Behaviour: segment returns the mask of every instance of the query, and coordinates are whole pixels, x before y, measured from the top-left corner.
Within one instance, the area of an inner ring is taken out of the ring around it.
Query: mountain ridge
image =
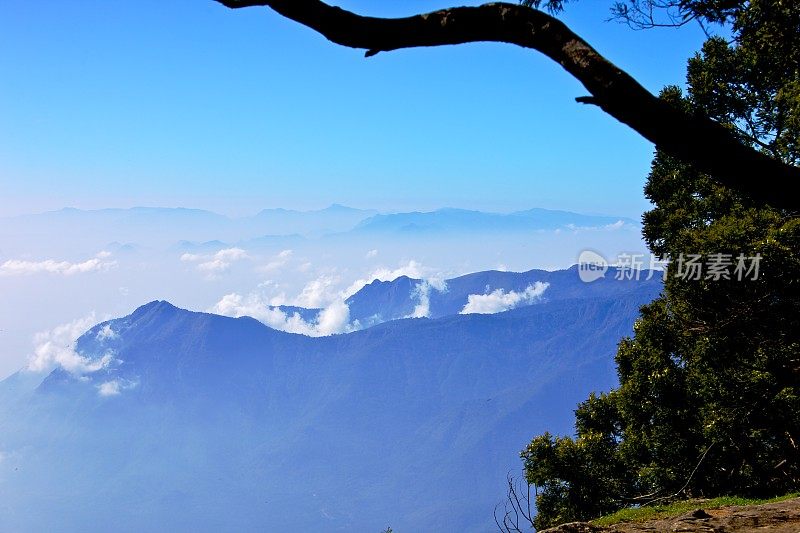
[[[250,317],[233,318],[181,309],[162,299],[137,307],[128,315],[92,326],[77,342],[75,353],[90,363],[109,358],[98,370],[76,374],[54,371],[44,377],[36,390],[27,388],[24,374],[0,382],[0,491],[6,496],[0,506],[0,530],[133,531],[141,530],[344,531],[378,531],[389,523],[399,530],[484,531],[492,525],[492,508],[503,497],[506,472],[519,468],[518,452],[537,431],[570,432],[571,411],[589,392],[614,386],[613,351],[620,337],[629,334],[640,305],[650,301],[657,286],[640,282],[636,291],[613,282],[616,294],[554,300],[495,314],[455,314],[438,318],[394,320],[355,332],[316,338],[274,330]]]

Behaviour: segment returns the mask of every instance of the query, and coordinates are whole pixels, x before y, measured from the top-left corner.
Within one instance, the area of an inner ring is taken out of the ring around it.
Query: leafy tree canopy
[[[689,166],[658,151],[644,191],[655,207],[643,216],[645,241],[654,254],[671,259],[662,296],[643,308],[632,337],[621,341],[616,357],[620,386],[607,394],[592,395],[576,409],[576,437],[537,436],[522,453],[527,480],[538,487],[536,528],[567,521],[593,518],[625,506],[673,496],[770,495],[800,489],[800,222],[794,213],[754,204],[751,199],[724,187]],[[800,3],[786,0],[717,1],[709,0],[663,2],[628,0],[626,12],[618,4],[615,10],[630,17],[632,8],[647,5],[677,10],[680,20],[689,17],[729,24],[734,38],[710,37],[688,65],[686,94],[676,87],[667,87],[660,96],[672,105],[707,114],[733,130],[748,144],[791,165],[800,164]],[[686,276],[686,258],[699,254],[706,268],[713,262],[728,261],[729,276]],[[758,256],[758,279],[752,271],[746,276],[736,275],[737,262]],[[550,8],[560,8],[564,2],[552,1]]]

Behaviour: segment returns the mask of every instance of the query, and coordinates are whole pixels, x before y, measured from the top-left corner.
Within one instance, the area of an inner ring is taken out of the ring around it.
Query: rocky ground
[[[545,530],[540,533],[686,533],[800,533],[800,497],[782,502],[758,505],[742,506],[733,506],[710,509],[699,508],[691,512],[671,518],[656,519],[635,523],[623,523],[605,527],[600,527],[592,524],[576,522]]]

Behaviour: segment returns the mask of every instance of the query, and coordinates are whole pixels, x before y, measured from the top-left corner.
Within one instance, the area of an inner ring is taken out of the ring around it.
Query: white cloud
[[[250,316],[275,329],[292,333],[297,333],[314,337],[324,336],[357,330],[361,326],[356,322],[350,324],[349,306],[341,299],[332,302],[322,309],[313,320],[307,321],[302,318],[299,313],[288,314],[282,310],[267,303],[258,294],[252,294],[246,297],[233,293],[225,296],[211,308],[209,312],[233,317]]]
[[[441,291],[445,290],[446,286],[444,278],[441,274],[435,273],[430,269],[425,267],[415,260],[410,260],[409,262],[395,269],[385,268],[378,269],[368,276],[357,280],[350,285],[344,292],[346,297],[353,295],[366,285],[376,280],[383,281],[391,281],[403,276],[415,279],[422,279],[426,281],[434,288]]]
[[[275,271],[280,269],[287,264],[293,255],[293,250],[288,249],[282,251],[272,258],[270,262],[258,268],[259,271],[267,273]]]
[[[98,386],[98,394],[105,397],[109,396],[120,395],[120,386],[117,380],[105,382]]]
[[[218,251],[209,260],[199,264],[197,268],[202,271],[213,273],[223,272],[229,269],[232,264],[240,260],[248,257],[246,252],[239,248],[230,248]]]
[[[268,297],[262,292],[253,292],[246,296],[236,293],[226,294],[216,304],[210,308],[209,312],[233,317],[250,316],[275,329],[312,336],[323,336],[354,331],[361,328],[359,321],[351,321],[349,308],[346,299],[365,285],[375,280],[388,281],[393,280],[403,275],[422,280],[415,289],[412,296],[419,301],[411,316],[416,317],[428,316],[429,312],[430,293],[432,289],[442,291],[446,290],[446,284],[442,276],[431,275],[431,271],[413,260],[395,269],[383,268],[377,270],[367,277],[356,281],[344,290],[339,290],[340,278],[330,274],[322,275],[306,283],[298,295],[293,298],[287,298],[283,292],[276,296]],[[287,313],[276,306],[289,305],[312,309],[321,309],[316,317],[307,321],[298,313]],[[259,284],[259,289],[268,289],[275,293],[279,286],[272,279]]]
[[[80,262],[59,261],[51,259],[39,261],[15,260],[8,260],[0,265],[0,276],[17,276],[37,274],[42,273],[69,276],[92,272],[99,272],[106,271],[116,266],[118,262],[109,260],[110,252],[100,252],[96,257]]]
[[[28,362],[28,369],[35,372],[41,372],[50,370],[56,367],[60,367],[73,374],[80,375],[95,372],[108,366],[113,359],[113,354],[108,352],[98,359],[90,359],[80,354],[75,351],[75,341],[96,322],[94,312],[86,317],[58,326],[51,330],[38,333],[34,336],[35,349]]]
[[[410,315],[405,318],[427,318],[430,314],[430,294],[432,289],[438,290],[440,292],[446,292],[446,283],[443,282],[437,286],[432,285],[428,280],[423,280],[414,287],[411,294],[411,298],[416,298],[418,302],[411,315]]]
[[[224,296],[208,311],[213,313],[225,316],[237,317],[248,316],[252,317],[267,323],[272,321],[270,315],[275,311],[280,312],[280,310],[274,309],[262,301],[258,295],[252,294],[246,297],[236,293],[231,293]]]
[[[346,302],[339,300],[331,303],[320,312],[315,323],[311,324],[314,332],[322,336],[351,331],[359,328],[358,323],[350,324],[350,316],[349,307]]]
[[[549,283],[537,282],[530,285],[523,291],[518,292],[510,291],[506,293],[503,289],[499,289],[487,294],[470,294],[468,297],[468,302],[460,312],[462,314],[493,314],[509,310],[522,305],[530,305],[538,300],[549,286]]]
[[[246,251],[242,249],[234,247],[220,250],[213,254],[206,255],[185,253],[180,256],[181,262],[190,262],[199,263],[195,266],[198,270],[206,273],[209,279],[214,279],[216,275],[227,271],[234,263],[249,257]]]
[[[139,383],[123,379],[118,378],[116,379],[104,382],[97,386],[99,396],[104,397],[118,396],[123,391],[132,389],[136,387]]]
[[[96,336],[97,341],[103,342],[107,340],[112,340],[117,338],[118,334],[112,330],[110,323],[102,327]]]
[[[368,259],[370,259],[376,257],[378,254],[378,250],[376,249],[372,249],[365,254],[365,258]]]
[[[577,226],[573,224],[567,224],[565,228],[572,230],[573,232],[582,231],[614,231],[619,230],[625,228],[629,226],[625,221],[620,219],[613,223],[608,224],[600,226]],[[557,229],[555,233],[560,233]]]
[[[301,292],[290,304],[307,308],[321,308],[337,300],[344,299],[336,288],[338,282],[338,278],[328,275],[323,275],[307,283],[303,288]]]

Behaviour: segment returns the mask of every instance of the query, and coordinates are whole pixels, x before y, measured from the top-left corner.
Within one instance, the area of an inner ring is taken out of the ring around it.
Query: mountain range
[[[324,209],[308,211],[299,211],[284,209],[265,209],[254,215],[240,218],[232,218],[202,209],[146,207],[123,209],[114,208],[91,210],[69,208],[37,214],[24,215],[2,219],[0,239],[12,242],[21,237],[28,241],[46,240],[56,234],[69,234],[74,242],[88,240],[98,246],[104,246],[108,243],[117,242],[162,246],[182,241],[206,241],[213,240],[233,242],[261,237],[266,235],[275,236],[299,235],[314,236],[330,233],[346,231],[378,212],[373,210],[362,210],[334,204]]]
[[[434,211],[382,214],[372,209],[358,209],[335,204],[323,209],[307,211],[283,209],[265,209],[252,216],[233,218],[200,209],[141,207],[118,209],[85,210],[69,208],[43,213],[0,218],[0,241],[6,248],[28,250],[27,246],[37,242],[47,243],[51,248],[59,243],[59,236],[70,235],[70,243],[101,248],[124,246],[179,246],[185,249],[193,247],[207,248],[214,243],[224,246],[259,247],[276,245],[289,246],[305,239],[325,237],[336,239],[366,238],[391,235],[400,237],[424,234],[457,236],[478,233],[508,234],[556,229],[599,228],[622,224],[636,226],[636,221],[622,217],[586,215],[564,211],[537,209],[506,214],[447,208]]]
[[[353,230],[358,232],[427,233],[455,232],[482,233],[530,231],[535,230],[552,230],[562,228],[600,227],[621,224],[637,225],[636,221],[627,218],[593,215],[585,215],[566,211],[550,210],[538,208],[506,214],[490,213],[462,209],[447,208],[429,212],[416,212],[374,215],[358,224]]]
[[[644,286],[655,290],[660,287],[660,273],[647,270],[639,272],[640,280],[628,279],[620,269],[611,267],[604,277],[588,284],[581,281],[576,265],[568,269],[553,271],[535,269],[524,272],[488,271],[473,273],[441,281],[431,281],[401,276],[391,281],[375,280],[346,300],[350,310],[350,317],[365,326],[413,316],[419,305],[424,305],[426,318],[438,318],[464,313],[477,313],[490,314],[536,303],[589,298],[603,298],[624,295],[641,290]],[[469,307],[471,297],[473,302],[483,300],[485,305]]]
[[[249,317],[232,318],[183,310],[163,301],[150,302],[125,317],[97,324],[78,339],[74,354],[83,363],[82,373],[58,368],[42,377],[24,369],[0,383],[0,531],[382,531],[390,524],[395,531],[487,531],[493,527],[493,506],[503,499],[506,473],[520,471],[518,453],[536,433],[570,433],[571,410],[590,392],[614,386],[613,356],[618,339],[630,332],[639,307],[661,291],[658,279],[580,283],[574,271],[483,272],[449,280],[430,291],[430,318],[393,319],[418,305],[418,281],[407,278],[368,285],[350,301],[351,311],[362,318],[380,314],[382,323],[353,333],[314,338],[274,330]],[[549,284],[530,304],[494,314],[463,313],[463,295],[523,291],[537,282]]]

